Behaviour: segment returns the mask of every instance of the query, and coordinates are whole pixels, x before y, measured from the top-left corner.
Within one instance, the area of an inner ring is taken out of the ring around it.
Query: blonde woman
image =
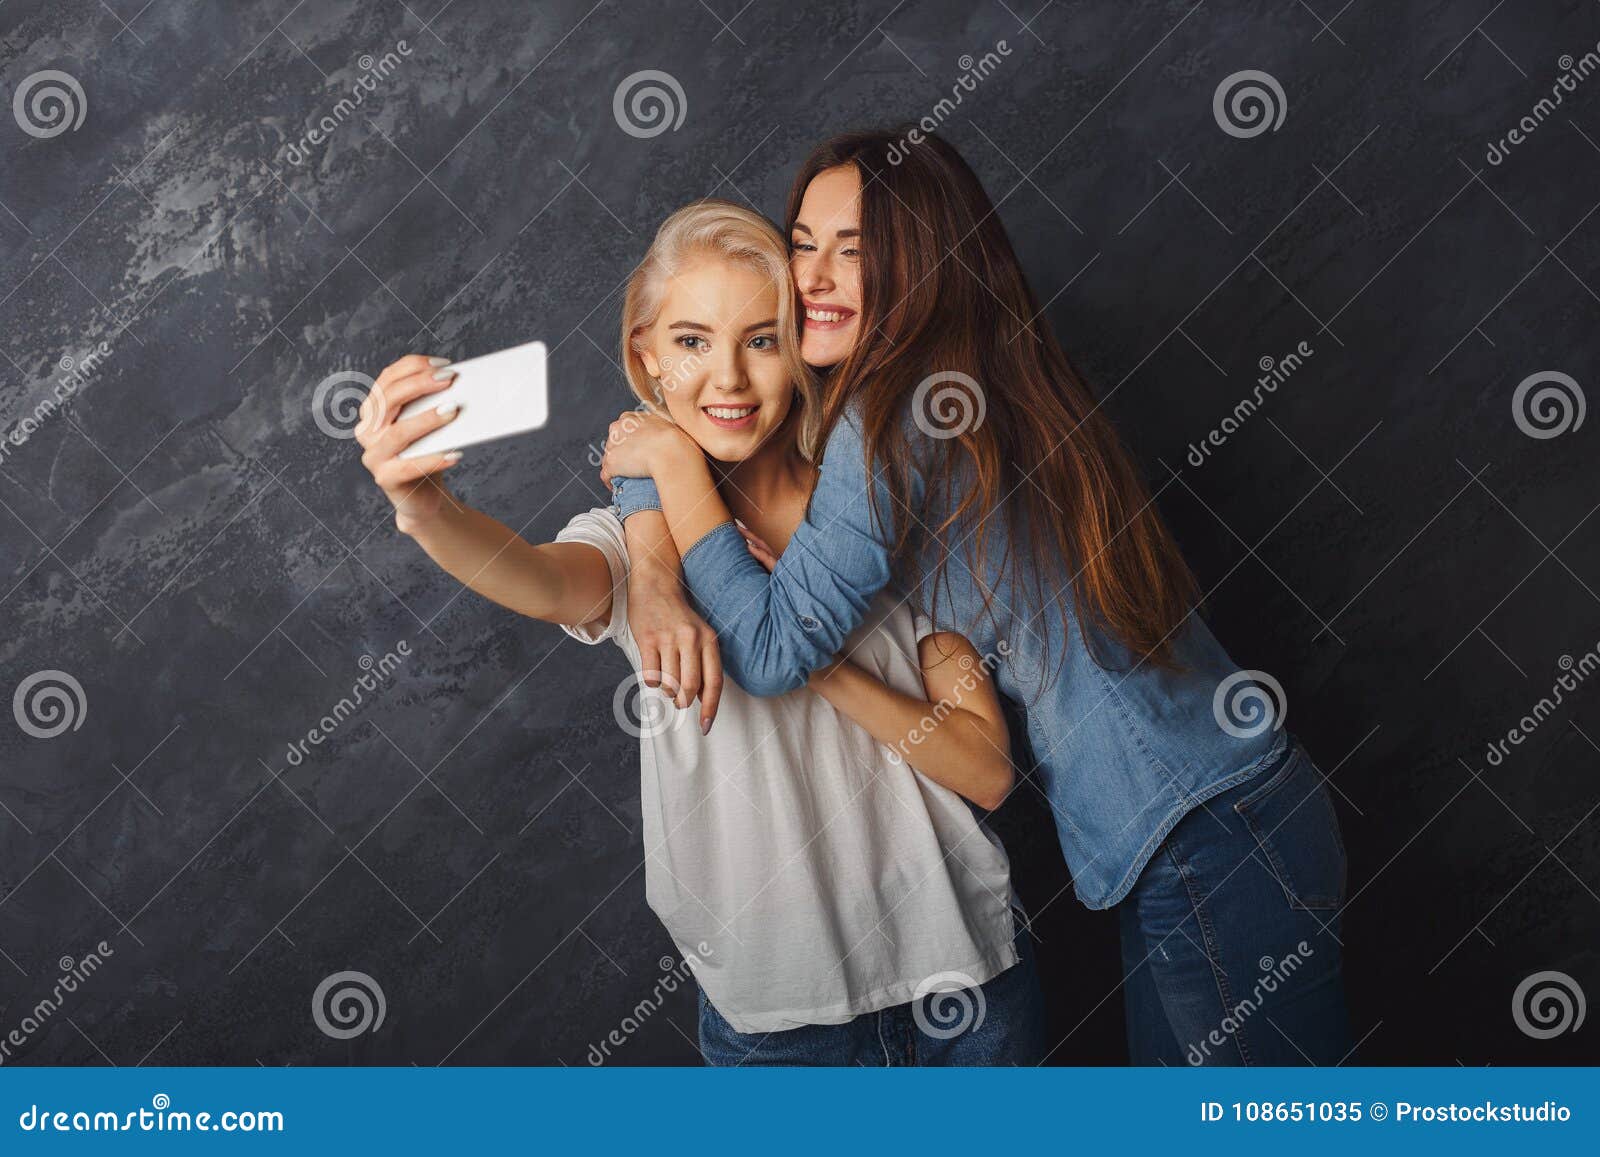
[[[958,635],[936,632],[901,599],[886,591],[875,598],[838,658],[793,693],[761,699],[727,684],[713,730],[694,727],[690,713],[641,706],[641,767],[647,900],[689,962],[699,985],[701,1050],[712,1064],[1035,1064],[1042,1055],[1040,994],[1026,935],[1015,915],[1007,854],[969,806],[995,807],[1012,785],[1008,730],[989,677],[992,662]],[[670,216],[630,281],[624,304],[622,355],[632,389],[648,409],[675,422],[716,467],[720,495],[746,526],[752,554],[770,566],[802,518],[818,472],[812,461],[821,409],[798,349],[799,320],[783,237],[762,217],[732,203],[705,200]],[[360,434],[364,463],[397,509],[397,522],[440,566],[480,593],[521,614],[557,623],[585,643],[615,642],[642,681],[651,672],[627,621],[629,558],[621,521],[608,507],[581,513],[549,545],[529,545],[502,524],[455,501],[439,479],[460,454],[400,460],[398,452],[454,415],[436,411],[398,422],[386,417],[450,381],[440,360],[408,356],[384,370],[368,401]]]

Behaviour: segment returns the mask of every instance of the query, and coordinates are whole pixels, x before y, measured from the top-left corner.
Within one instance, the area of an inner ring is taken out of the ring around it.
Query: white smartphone
[[[398,419],[411,417],[451,401],[461,408],[455,420],[420,437],[398,456],[408,458],[441,453],[542,428],[548,421],[547,348],[543,342],[537,341],[452,364],[457,376],[446,389],[411,401],[399,412]]]

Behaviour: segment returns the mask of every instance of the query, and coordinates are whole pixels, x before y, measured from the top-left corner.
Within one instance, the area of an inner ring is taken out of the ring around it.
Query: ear
[[[653,350],[647,347],[637,349],[640,357],[649,375],[653,378],[659,378],[661,374],[661,365]]]

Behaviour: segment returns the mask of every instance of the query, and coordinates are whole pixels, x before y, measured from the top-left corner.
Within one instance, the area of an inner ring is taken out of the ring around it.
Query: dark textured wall
[[[1290,724],[1331,774],[1353,864],[1346,967],[1364,1060],[1471,1064],[1595,1060],[1595,1025],[1541,1041],[1517,1029],[1512,992],[1531,973],[1557,969],[1600,996],[1600,690],[1581,682],[1496,763],[1487,752],[1600,642],[1596,420],[1517,418],[1517,385],[1543,370],[1571,375],[1570,404],[1594,393],[1600,298],[1600,77],[1558,84],[1600,40],[1596,3],[1148,2],[593,3],[11,1],[0,8],[0,82],[7,99],[44,69],[69,73],[85,94],[82,126],[52,135],[48,108],[0,118],[0,427],[27,436],[0,445],[0,688],[8,699],[36,672],[66,672],[83,688],[66,731],[17,710],[0,725],[0,1033],[13,1029],[100,940],[112,953],[8,1059],[42,1063],[581,1063],[657,986],[671,944],[643,903],[635,749],[609,708],[625,663],[463,593],[398,534],[351,441],[327,436],[313,415],[317,384],[413,350],[462,357],[538,337],[554,346],[554,420],[545,432],[470,454],[455,483],[464,497],[538,539],[603,497],[587,447],[628,399],[612,361],[620,282],[666,211],[705,193],[744,198],[774,215],[807,146],[833,130],[930,114],[967,66],[1004,40],[1010,53],[943,122],[997,200],[1048,315],[1137,452],[1208,592],[1213,626],[1238,661],[1282,682]],[[1001,814],[1026,898],[1039,911],[1057,1062],[1122,1060],[1114,916],[1080,909],[1036,805],[1020,798]],[[382,1027],[342,1041],[320,1030],[310,1007],[319,982],[346,969],[371,975],[386,997]],[[612,109],[619,84],[645,68],[669,72],[685,94],[682,126],[649,138],[624,133]],[[1247,68],[1275,77],[1287,108],[1277,130],[1235,137],[1213,115],[1217,86]],[[680,990],[609,1054],[622,1063],[694,1062],[692,1002]],[[1275,360],[1304,343],[1314,352],[1222,446],[1189,458]],[[288,750],[388,652],[400,660],[375,694],[296,765]],[[384,73],[351,116],[334,112],[370,64]],[[1534,128],[1492,164],[1487,149],[1527,117]],[[299,143],[323,116],[337,121],[323,143]]]

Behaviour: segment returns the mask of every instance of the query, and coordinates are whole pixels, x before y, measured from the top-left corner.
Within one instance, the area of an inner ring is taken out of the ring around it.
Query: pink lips
[[[759,411],[759,405],[742,418],[731,419],[714,416],[702,408],[702,412],[707,419],[720,427],[728,429],[742,429],[754,424]]]
[[[852,324],[856,311],[845,307],[829,303],[804,301],[803,305],[805,309],[837,313],[841,315],[839,321],[822,321],[813,319],[808,316],[804,319],[804,327],[809,330],[830,331],[846,328]]]

